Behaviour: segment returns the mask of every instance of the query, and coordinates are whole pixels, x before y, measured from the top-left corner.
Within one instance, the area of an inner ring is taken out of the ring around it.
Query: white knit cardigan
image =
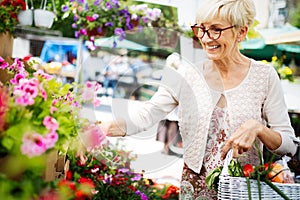
[[[169,113],[177,106],[179,106],[179,112],[178,112],[180,132],[182,136],[184,152],[183,158],[188,167],[196,172],[200,172],[205,152],[209,125],[212,113],[218,99],[211,91],[206,82],[201,71],[202,66],[185,65],[180,67],[178,71],[166,67],[159,89],[151,99],[143,104],[138,110],[129,109],[126,121],[127,136],[144,130],[156,123]],[[294,131],[291,125],[279,78],[273,67],[251,59],[251,65],[248,73],[246,77],[237,87],[227,90],[222,93],[226,98],[230,124],[230,132],[234,132],[241,124],[250,119],[255,119],[268,126],[272,129],[279,132],[282,138],[282,143],[280,147],[273,152],[280,154],[290,153],[295,154],[296,150],[296,146],[290,136],[295,136]],[[246,160],[255,160],[259,161],[257,151],[253,147],[247,154]],[[262,151],[263,144],[257,140]]]

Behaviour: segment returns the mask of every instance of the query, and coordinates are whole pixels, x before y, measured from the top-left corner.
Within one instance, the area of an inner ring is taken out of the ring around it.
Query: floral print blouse
[[[181,199],[189,200],[210,199],[217,199],[217,193],[213,190],[208,190],[205,181],[205,179],[208,173],[215,168],[224,164],[220,157],[222,148],[226,141],[229,136],[228,124],[229,124],[226,107],[222,108],[216,106],[213,112],[209,130],[204,160],[203,165],[201,169],[200,174],[194,172],[185,165],[183,170],[181,188]]]

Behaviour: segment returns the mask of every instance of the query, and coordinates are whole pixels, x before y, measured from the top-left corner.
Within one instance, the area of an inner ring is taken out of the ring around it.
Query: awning
[[[262,36],[265,42],[265,44],[269,45],[274,44],[281,44],[285,43],[294,44],[299,44],[300,46],[300,29],[289,24],[287,24],[282,27],[278,28],[271,28],[258,30],[258,31]]]
[[[296,53],[300,53],[300,29],[299,29],[288,24],[280,28],[272,28],[257,30],[261,34],[262,38],[251,39],[243,41],[240,45],[240,48],[242,51],[247,50],[266,50],[267,47],[270,51],[271,48],[269,47],[274,46],[274,50],[287,51],[285,52]]]

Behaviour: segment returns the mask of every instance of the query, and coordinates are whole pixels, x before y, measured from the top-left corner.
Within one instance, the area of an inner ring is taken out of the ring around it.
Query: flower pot
[[[51,28],[54,21],[54,19],[56,15],[54,12],[45,10],[43,9],[35,9],[34,12],[34,20],[35,26],[43,28]]]
[[[10,33],[6,32],[7,33],[0,33],[0,56],[4,58],[10,57],[12,56],[13,44],[13,37]]]
[[[157,30],[156,28],[157,38],[157,42],[160,47],[167,48],[175,48],[177,46],[178,40],[178,35],[176,31],[174,31],[162,28],[158,28]]]
[[[18,20],[20,25],[23,26],[32,26],[33,22],[33,11],[31,10],[23,10],[25,11],[21,11],[18,15]]]
[[[99,32],[98,29],[100,28],[96,27],[95,28],[91,30],[87,29],[86,28],[87,32],[87,34],[90,38],[91,36],[98,37],[105,37],[107,33],[107,32],[103,26],[101,29],[103,31]]]

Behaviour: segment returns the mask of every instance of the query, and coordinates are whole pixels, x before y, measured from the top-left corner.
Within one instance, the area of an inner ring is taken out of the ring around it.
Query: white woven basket
[[[218,195],[218,199],[223,200],[229,199],[240,200],[248,200],[248,192],[246,178],[240,177],[232,177],[228,175],[228,167],[227,169],[229,163],[232,158],[232,152],[230,151],[227,156],[224,163],[224,167],[222,172],[219,178]],[[288,197],[292,200],[300,200],[300,184],[272,183],[277,187]],[[260,185],[261,187],[261,195],[262,199],[268,200],[270,199],[275,200],[279,200],[284,199],[280,195],[264,182],[261,181]],[[258,185],[256,180],[250,179],[250,183],[251,195],[252,199],[259,199]]]

